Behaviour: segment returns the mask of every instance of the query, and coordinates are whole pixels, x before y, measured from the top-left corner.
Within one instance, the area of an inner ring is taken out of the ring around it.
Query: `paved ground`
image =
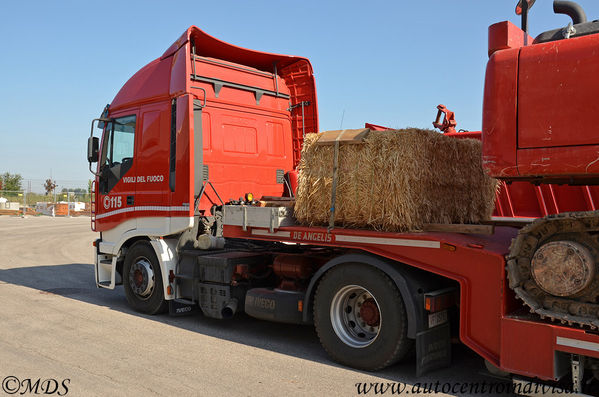
[[[378,373],[367,373],[339,366],[330,361],[320,346],[312,327],[273,324],[241,315],[230,321],[218,321],[199,316],[174,318],[167,315],[153,316],[140,315],[127,308],[122,286],[113,291],[95,289],[91,243],[96,235],[89,230],[89,218],[10,217],[0,215],[0,378],[8,389],[15,386],[14,376],[20,379],[55,379],[61,382],[67,378],[68,395],[169,395],[173,396],[222,395],[232,396],[253,395],[337,395],[348,396],[357,395],[356,384],[360,382],[407,383],[409,392],[414,384],[429,382],[497,382],[484,374],[483,361],[463,346],[454,346],[454,365],[450,368],[416,380],[414,358]]]

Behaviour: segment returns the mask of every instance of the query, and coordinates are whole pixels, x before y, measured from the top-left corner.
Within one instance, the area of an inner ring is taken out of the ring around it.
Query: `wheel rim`
[[[360,286],[354,285],[349,285],[340,289],[335,295],[332,300],[330,314],[331,321],[334,331],[342,342],[349,346],[356,348],[362,348],[370,345],[375,341],[380,332],[382,322],[382,318],[380,308],[376,299],[368,290]]]
[[[129,285],[136,296],[144,300],[149,299],[154,289],[154,282],[155,278],[151,263],[146,257],[138,257],[133,263],[130,268],[128,277],[129,279]]]

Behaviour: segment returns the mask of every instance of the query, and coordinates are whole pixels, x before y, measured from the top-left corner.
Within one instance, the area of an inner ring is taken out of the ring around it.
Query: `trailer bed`
[[[563,353],[572,353],[599,358],[599,337],[598,332],[556,324],[526,312],[522,312],[522,305],[509,287],[506,275],[505,256],[508,252],[512,238],[516,236],[518,227],[496,226],[493,234],[471,234],[430,232],[416,233],[392,233],[376,231],[337,228],[330,230],[324,227],[288,226],[272,231],[265,227],[245,227],[224,225],[224,236],[228,238],[239,238],[342,248],[366,252],[443,276],[458,282],[460,286],[460,340],[494,365],[504,370],[526,376],[537,376],[545,380],[555,380],[570,368],[562,368],[554,358]],[[309,308],[309,297],[305,298],[304,308]]]

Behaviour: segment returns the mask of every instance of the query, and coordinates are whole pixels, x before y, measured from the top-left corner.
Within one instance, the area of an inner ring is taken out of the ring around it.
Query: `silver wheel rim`
[[[138,257],[130,267],[128,278],[129,284],[134,294],[143,300],[147,300],[151,296],[154,289],[154,282],[155,278],[151,263],[146,257]]]
[[[374,296],[366,289],[357,285],[349,285],[342,288],[336,293],[331,302],[330,315],[332,326],[339,339],[345,344],[354,348],[360,348],[367,347],[375,341],[381,331],[382,318],[380,307]],[[374,309],[377,313],[372,313]]]

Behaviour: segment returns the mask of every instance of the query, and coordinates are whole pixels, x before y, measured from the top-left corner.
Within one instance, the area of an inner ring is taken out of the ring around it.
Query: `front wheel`
[[[336,267],[327,272],[319,284],[315,295],[314,312],[314,323],[321,343],[331,358],[342,364],[359,369],[372,371],[384,368],[404,358],[413,346],[413,341],[407,337],[407,317],[405,307],[399,291],[391,279],[381,271],[371,266],[360,264],[344,264]]]
[[[126,253],[123,269],[123,281],[126,297],[129,304],[134,310],[148,314],[155,314],[165,312],[167,308],[167,303],[164,298],[163,285],[160,266],[154,250],[148,241],[136,242]]]

